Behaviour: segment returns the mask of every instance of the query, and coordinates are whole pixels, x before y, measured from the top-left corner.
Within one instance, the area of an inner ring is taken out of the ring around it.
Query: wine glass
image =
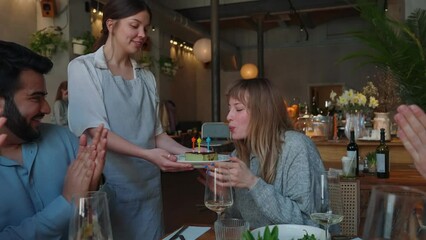
[[[217,213],[217,220],[219,220],[222,212],[224,212],[226,208],[232,206],[233,202],[233,198],[232,187],[226,184],[227,183],[227,179],[226,175],[224,175],[222,170],[226,169],[215,167],[207,168],[205,176],[205,189],[204,202],[206,207],[211,210]]]
[[[363,239],[425,239],[426,235],[423,223],[426,218],[426,213],[424,209],[426,205],[426,193],[411,187],[401,186],[384,185],[382,186],[375,186],[372,190],[367,212],[367,215],[364,227]]]
[[[344,218],[343,213],[343,206],[342,202],[340,182],[338,173],[329,171],[325,171],[321,176],[321,190],[320,197],[321,203],[320,208],[315,213],[311,213],[310,218],[315,222],[324,227],[325,233],[325,239],[328,240],[329,229],[331,225],[337,224],[341,222]]]
[[[72,201],[72,207],[73,211],[70,219],[69,228],[69,240],[112,240],[112,232],[110,219],[107,199],[106,192],[90,191],[73,196]]]

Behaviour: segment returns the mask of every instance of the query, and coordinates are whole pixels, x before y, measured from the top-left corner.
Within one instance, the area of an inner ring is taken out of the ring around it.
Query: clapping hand
[[[7,136],[6,134],[0,134],[0,147],[3,144]],[[4,117],[0,117],[0,130],[3,127],[6,122],[6,118]]]
[[[72,195],[85,192],[91,190],[96,190],[104,167],[106,151],[106,139],[108,130],[104,129],[103,125],[96,128],[96,132],[91,145],[87,145],[87,137],[84,133],[80,138],[80,145],[76,160],[75,159],[69,167],[65,178],[63,192],[63,196],[70,202]]]
[[[408,152],[411,156],[418,171],[426,178],[426,114],[421,108],[416,105],[402,105],[397,108],[398,113],[396,114],[394,118],[397,123],[399,127],[398,131],[398,135]]]

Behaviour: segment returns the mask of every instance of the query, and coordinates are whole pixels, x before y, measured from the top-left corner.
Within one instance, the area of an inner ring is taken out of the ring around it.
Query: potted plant
[[[366,61],[361,64],[374,64],[385,71],[388,71],[399,87],[393,90],[400,89],[400,96],[403,102],[410,104],[416,104],[426,110],[426,45],[426,9],[418,9],[411,13],[406,21],[398,21],[387,16],[383,9],[372,3],[366,0],[358,0],[358,8],[363,19],[367,22],[369,26],[367,30],[355,33],[353,35],[367,45],[370,49],[360,50],[344,58],[365,57]]]
[[[67,43],[62,37],[63,33],[61,28],[57,26],[51,26],[40,30],[32,34],[31,36],[29,45],[30,49],[39,54],[50,58],[59,50],[67,50]]]
[[[376,172],[376,153],[374,152],[368,152],[366,156],[368,165],[368,169],[369,173],[373,174],[373,176]]]
[[[93,46],[96,40],[96,39],[92,34],[90,31],[85,31],[81,36],[73,38],[72,42],[73,46],[73,53],[79,55],[87,54],[93,52]]]

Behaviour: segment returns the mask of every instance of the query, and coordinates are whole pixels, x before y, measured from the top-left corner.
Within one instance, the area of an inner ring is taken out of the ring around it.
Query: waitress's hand
[[[157,165],[162,171],[167,172],[175,172],[193,170],[193,168],[192,164],[187,163],[183,163],[177,162],[177,157],[173,154],[172,154],[165,150],[159,148],[155,148],[147,151],[147,159],[151,159],[151,162]]]
[[[239,159],[235,157],[230,157],[230,162],[215,162],[213,167],[218,167],[222,168],[221,173],[223,170],[223,177],[227,179],[230,183],[230,185],[234,187],[251,189],[257,182],[258,178],[253,174],[244,162]]]

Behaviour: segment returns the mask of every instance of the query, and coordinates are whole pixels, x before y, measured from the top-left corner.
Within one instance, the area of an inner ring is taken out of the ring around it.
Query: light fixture
[[[201,38],[194,43],[193,50],[196,59],[204,63],[207,63],[211,61],[211,40],[207,38]]]
[[[251,63],[247,63],[242,66],[240,70],[240,74],[243,79],[251,79],[256,78],[258,74],[258,70],[256,65]]]
[[[193,51],[192,46],[191,48],[191,44],[190,44],[185,41],[183,41],[172,36],[171,35],[170,41],[169,41],[172,47],[177,47],[187,51]]]

